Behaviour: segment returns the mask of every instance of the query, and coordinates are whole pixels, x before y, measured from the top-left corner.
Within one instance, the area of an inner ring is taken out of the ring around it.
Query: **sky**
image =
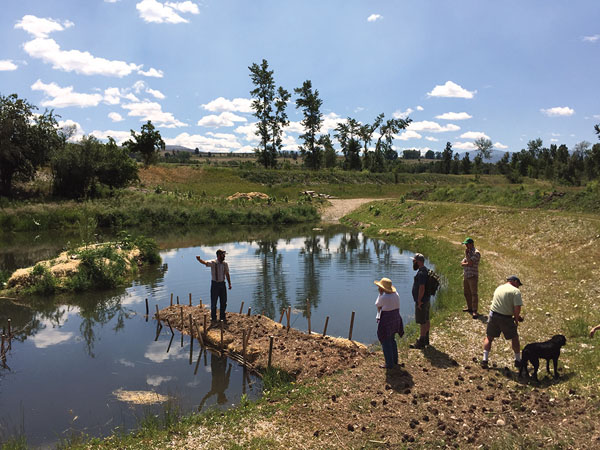
[[[490,139],[498,151],[521,151],[531,139],[541,138],[546,146],[565,143],[569,148],[582,141],[597,142],[593,126],[600,121],[600,2],[596,0],[511,0],[495,2],[476,0],[311,0],[293,1],[271,0],[3,0],[0,22],[0,95],[17,94],[42,110],[51,109],[60,116],[60,125],[76,126],[75,140],[90,134],[102,139],[112,136],[121,144],[150,119],[168,145],[179,145],[207,152],[251,152],[258,144],[249,96],[252,88],[248,66],[266,59],[278,85],[291,92],[309,79],[323,101],[324,124],[320,132],[334,135],[337,124],[351,117],[368,124],[381,112],[388,118],[410,118],[412,123],[394,138],[395,150],[413,149],[442,151],[449,141],[458,153],[475,149],[473,141],[481,136]],[[302,116],[293,95],[287,110],[290,122],[284,137],[284,150],[298,150]]]

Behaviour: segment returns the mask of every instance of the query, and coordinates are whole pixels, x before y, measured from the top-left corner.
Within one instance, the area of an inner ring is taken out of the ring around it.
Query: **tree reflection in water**
[[[253,296],[253,308],[259,313],[263,313],[269,317],[274,318],[276,313],[275,302],[277,303],[278,311],[285,309],[290,305],[287,295],[286,279],[283,267],[283,255],[279,254],[277,248],[277,241],[257,241],[258,247],[255,254],[260,257],[260,269],[257,275],[257,284]]]

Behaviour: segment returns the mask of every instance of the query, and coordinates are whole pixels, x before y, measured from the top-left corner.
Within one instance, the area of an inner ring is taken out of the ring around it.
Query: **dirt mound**
[[[236,192],[236,193],[226,198],[230,201],[238,199],[245,199],[250,200],[254,199],[267,200],[270,198],[268,195],[260,192],[254,192],[244,193]]]
[[[264,316],[227,313],[227,323],[224,327],[223,338],[223,347],[225,352],[239,360],[243,353],[243,331],[249,336],[246,351],[246,364],[254,369],[261,370],[267,368],[270,336],[274,337],[272,360],[272,365],[292,374],[299,380],[318,377],[331,374],[341,369],[356,367],[369,353],[365,345],[354,341],[317,334],[308,334],[292,328],[288,328]],[[186,334],[190,334],[190,315],[198,328],[193,330],[193,336],[197,337],[200,330],[203,341],[212,347],[219,349],[221,344],[221,331],[219,326],[210,327],[210,312],[207,307],[174,305],[159,311],[161,321],[166,325],[167,320],[171,326]],[[207,328],[204,332],[204,316],[207,320]]]

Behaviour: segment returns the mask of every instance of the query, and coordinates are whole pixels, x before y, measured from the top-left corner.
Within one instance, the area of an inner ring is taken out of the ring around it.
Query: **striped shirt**
[[[464,274],[465,279],[474,277],[478,277],[478,267],[480,260],[481,255],[479,251],[474,247],[466,256],[463,260],[465,262],[469,261],[472,262],[472,266],[463,266]]]
[[[226,279],[226,274],[229,274],[229,270],[227,262],[223,261],[221,264],[218,260],[210,260],[212,261],[207,261],[207,265],[211,268],[211,277],[212,281],[219,282],[224,282]]]

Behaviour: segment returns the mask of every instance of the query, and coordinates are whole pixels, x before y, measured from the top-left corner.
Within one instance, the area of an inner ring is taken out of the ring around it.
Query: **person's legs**
[[[219,295],[219,291],[218,286],[216,283],[212,282],[211,285],[211,292],[210,290],[211,298],[211,320],[214,322],[218,321],[217,320],[217,313],[216,315],[217,307],[217,300]]]
[[[484,339],[483,347],[484,349],[483,354],[483,358],[481,362],[481,364],[483,368],[487,368],[488,366],[488,359],[494,337],[487,335]]]
[[[220,320],[225,321],[226,321],[226,317],[227,295],[227,289],[225,285],[225,283],[224,282],[220,289]]]
[[[392,350],[393,364],[394,366],[398,364],[398,349],[396,339],[394,334],[392,337]],[[555,369],[555,374],[557,373],[556,370],[556,366]]]
[[[470,313],[473,311],[472,302],[472,296],[470,288],[470,284],[467,278],[463,278],[463,289],[464,295],[466,302],[466,311]]]
[[[471,304],[472,312],[474,315],[478,313],[478,277],[476,276],[477,277],[472,277],[468,279],[468,282],[471,295]]]
[[[394,336],[392,336],[387,339],[381,342],[382,349],[384,354],[385,364],[386,368],[392,368],[394,365],[394,355],[393,355],[395,340]],[[396,359],[397,357],[397,348],[396,350]]]

